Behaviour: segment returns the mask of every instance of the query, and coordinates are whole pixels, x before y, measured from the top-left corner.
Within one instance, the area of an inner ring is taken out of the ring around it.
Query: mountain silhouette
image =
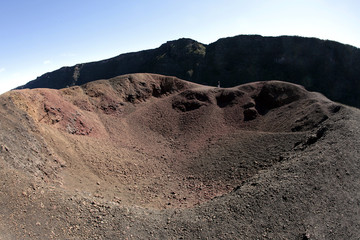
[[[355,47],[332,41],[294,36],[264,37],[257,35],[239,35],[239,36],[224,38],[208,45],[200,43],[194,40],[185,38],[168,42],[155,49],[123,54],[112,58],[100,61],[80,64],[70,67],[64,67],[58,70],[47,73],[28,83],[18,88],[50,88],[59,89],[71,86],[84,84],[95,80],[108,79],[124,74],[135,73],[154,73],[173,76],[196,83],[215,86],[220,82],[222,87],[231,87],[250,82],[273,80],[279,80],[303,85],[307,90],[321,92],[331,100],[360,108],[360,56],[360,50]]]

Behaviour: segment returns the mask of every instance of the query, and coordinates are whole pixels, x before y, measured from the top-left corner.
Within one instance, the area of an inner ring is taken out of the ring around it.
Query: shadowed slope
[[[356,226],[358,207],[353,208],[352,202],[359,199],[356,193],[359,188],[357,161],[359,141],[358,136],[359,111],[331,102],[320,94],[308,92],[301,86],[278,81],[258,82],[225,89],[203,86],[171,77],[149,74],[132,74],[60,90],[42,89],[12,91],[1,96],[1,175],[3,180],[0,197],[7,206],[0,211],[1,217],[12,215],[9,222],[0,224],[16,229],[12,234],[18,238],[87,238],[91,236],[112,239],[136,236],[142,238],[171,238],[175,236],[231,238],[252,238],[267,234],[270,238],[283,237],[301,237],[304,233],[319,236],[330,234],[324,227],[328,224],[336,236],[343,237],[358,234]],[[347,217],[339,220],[340,210],[348,213]],[[342,228],[336,231],[334,221],[340,221]],[[321,210],[324,203],[333,213]],[[277,220],[268,220],[272,214]],[[21,222],[24,228],[14,226]],[[320,203],[313,204],[316,197]],[[320,223],[319,218],[327,219]],[[283,220],[282,226],[276,223]]]

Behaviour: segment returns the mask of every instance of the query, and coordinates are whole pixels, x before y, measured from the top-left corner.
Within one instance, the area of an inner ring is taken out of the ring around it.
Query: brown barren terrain
[[[360,110],[332,102],[319,93],[309,92],[299,85],[277,81],[257,82],[230,88],[218,88],[199,85],[171,77],[152,74],[131,74],[59,90],[46,89],[18,90],[9,92],[0,96],[0,199],[2,203],[0,210],[0,239],[207,239],[356,239],[360,237],[360,134]]]

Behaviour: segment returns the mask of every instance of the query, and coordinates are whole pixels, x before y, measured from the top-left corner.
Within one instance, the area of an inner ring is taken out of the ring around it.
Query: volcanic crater
[[[174,77],[152,74],[130,74],[59,90],[47,89],[17,90],[1,95],[2,131],[1,138],[2,176],[8,176],[8,181],[19,185],[17,190],[1,189],[8,196],[23,196],[12,203],[8,203],[9,208],[19,212],[18,206],[28,206],[28,201],[36,205],[38,197],[34,197],[39,191],[53,199],[57,196],[68,196],[69,200],[46,200],[49,206],[76,208],[75,200],[81,205],[103,204],[105,212],[113,208],[140,208],[144,211],[155,212],[162,218],[161,211],[190,211],[204,208],[215,209],[212,204],[258,186],[266,176],[297,161],[313,164],[312,160],[298,157],[308,152],[321,153],[326,147],[319,148],[319,143],[332,140],[327,134],[334,132],[336,123],[343,121],[346,112],[355,111],[358,122],[359,111],[333,102],[318,93],[307,91],[299,85],[277,81],[257,82],[230,88],[211,87],[188,82]],[[87,236],[89,232],[106,238],[106,222],[103,230],[94,228],[88,232],[81,229],[69,230],[67,222],[65,231],[53,228],[53,234],[41,235],[50,226],[43,224],[36,230],[28,226],[24,228],[36,236]],[[165,234],[143,223],[144,228],[149,228],[155,236],[178,236]],[[51,219],[51,210],[39,213],[45,222]],[[113,237],[126,236],[137,231],[113,232]],[[23,214],[11,217],[15,221],[33,218]],[[283,194],[282,201],[296,201],[297,197]],[[203,236],[199,231],[194,230],[186,236]],[[305,233],[296,228],[293,232],[297,237]],[[288,173],[282,172],[277,177],[285,179]],[[271,182],[268,189],[275,189],[276,182]],[[75,219],[78,225],[84,224],[80,217]],[[93,215],[97,220],[101,213]],[[116,214],[112,213],[114,218],[121,219]],[[131,210],[134,217],[137,210]],[[11,171],[17,173],[9,177]],[[80,210],[79,217],[85,215]],[[174,224],[173,229],[180,227]]]

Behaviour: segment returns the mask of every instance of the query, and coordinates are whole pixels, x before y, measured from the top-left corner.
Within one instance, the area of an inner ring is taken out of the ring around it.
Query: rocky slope
[[[215,88],[184,81],[177,78],[151,74],[132,74],[58,90],[51,89],[15,90],[0,96],[0,199],[2,203],[0,210],[0,239],[207,239],[356,239],[360,237],[360,172],[359,168],[360,150],[360,113],[358,109],[332,102],[319,93],[309,92],[299,85],[277,81],[251,83],[230,88]]]
[[[308,90],[320,92],[332,100],[360,108],[360,66],[360,49],[331,41],[327,41],[311,38],[283,36],[279,37],[265,37],[254,35],[244,35],[221,39],[208,45],[202,44],[190,39],[182,39],[168,42],[155,49],[132,53],[123,54],[113,58],[97,62],[81,64],[71,67],[65,67],[53,72],[47,73],[19,88],[51,88],[60,89],[68,86],[79,85],[96,80],[112,78],[122,74],[148,72],[174,76],[197,83],[216,86],[220,80],[223,87],[231,87],[250,82],[271,80],[275,79],[302,85]]]

